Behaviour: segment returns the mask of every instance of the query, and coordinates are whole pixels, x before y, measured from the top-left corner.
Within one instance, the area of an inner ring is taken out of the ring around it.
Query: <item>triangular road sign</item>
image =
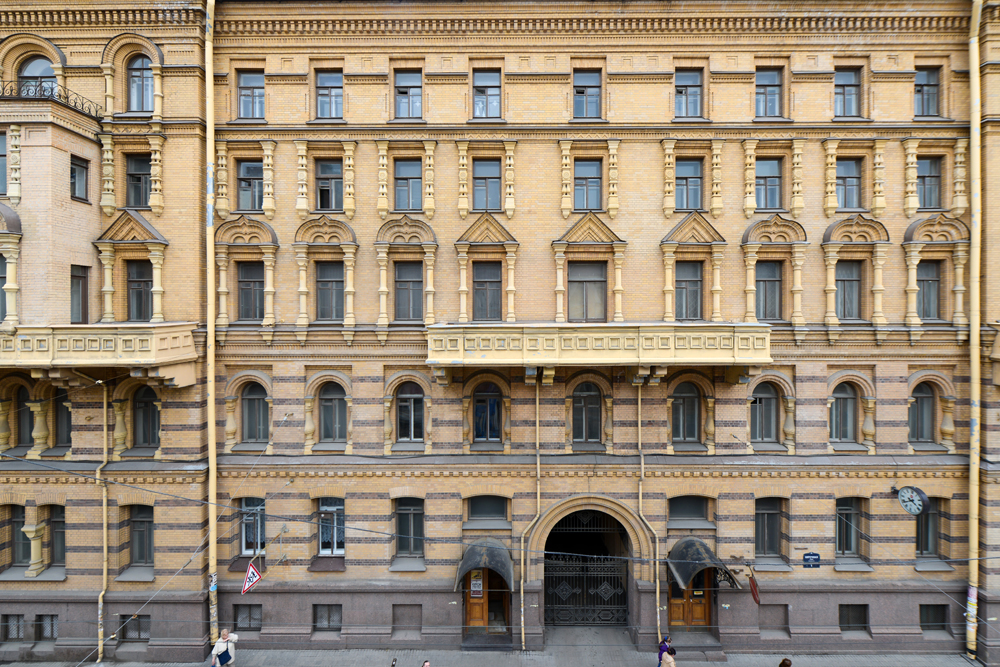
[[[261,575],[250,561],[248,568],[242,590],[241,595],[246,593],[262,579]]]

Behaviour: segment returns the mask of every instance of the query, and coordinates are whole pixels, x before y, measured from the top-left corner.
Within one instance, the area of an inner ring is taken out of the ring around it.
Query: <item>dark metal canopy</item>
[[[678,541],[671,549],[668,556],[668,563],[674,578],[683,589],[688,589],[692,580],[697,573],[708,568],[716,568],[716,578],[719,584],[723,581],[728,582],[731,588],[741,589],[741,587],[736,578],[723,562],[716,555],[704,541],[695,537],[685,537]]]
[[[514,588],[514,577],[513,564],[508,547],[495,538],[482,538],[470,545],[466,550],[456,575],[454,590],[457,592],[464,575],[472,569],[487,568],[501,575],[512,592]]]

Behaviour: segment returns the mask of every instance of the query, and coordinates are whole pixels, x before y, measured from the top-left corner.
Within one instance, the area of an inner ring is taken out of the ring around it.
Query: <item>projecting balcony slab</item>
[[[620,366],[689,365],[758,366],[771,363],[769,325],[756,323],[672,322],[645,323],[558,324],[548,323],[435,324],[428,327],[428,366],[515,366],[532,367],[616,365]]]

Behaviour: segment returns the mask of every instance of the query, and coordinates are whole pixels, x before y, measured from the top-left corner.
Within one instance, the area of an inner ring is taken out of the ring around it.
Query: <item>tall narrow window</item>
[[[49,522],[51,546],[51,557],[50,564],[54,566],[65,566],[66,562],[66,530],[65,507],[60,505],[53,505],[50,509]]]
[[[395,78],[396,118],[407,118],[420,119],[422,115],[422,71],[395,71]]]
[[[325,383],[319,392],[320,424],[320,442],[344,442],[347,438],[347,413],[346,394],[343,387],[334,382]]]
[[[769,70],[757,70],[756,77],[755,116],[759,118],[770,117],[781,117],[782,111],[781,107],[782,87],[782,70],[767,69]]]
[[[674,391],[672,398],[672,442],[689,443],[700,443],[700,393],[695,385],[689,382],[685,382],[678,385]]]
[[[916,516],[916,555],[921,556],[937,556],[939,552],[938,544],[939,534],[939,504],[937,498],[929,498],[926,513]]]
[[[695,320],[702,319],[702,262],[677,262],[675,268],[675,283],[676,319],[681,320]]]
[[[502,269],[501,262],[473,262],[473,321],[501,321],[502,313],[501,305],[502,299]]]
[[[781,320],[782,262],[771,261],[757,262],[755,267],[756,305],[756,317],[760,320]]]
[[[923,320],[934,320],[940,318],[940,261],[921,261],[917,267],[917,283],[919,290],[917,296],[917,314]]]
[[[856,69],[851,70],[836,70],[834,78],[835,89],[834,94],[834,116],[839,117],[860,117],[860,72]]]
[[[244,321],[251,321],[262,320],[264,316],[264,301],[265,267],[263,262],[238,262],[238,286],[239,320]]]
[[[499,160],[473,160],[473,209],[479,211],[499,211],[501,207],[501,166]]]
[[[397,391],[397,439],[402,442],[422,442],[424,437],[424,393],[421,387],[413,382],[404,382]]]
[[[55,95],[58,89],[56,77],[51,63],[46,57],[36,56],[27,60],[22,66],[18,75],[19,96],[35,98]]]
[[[341,160],[317,161],[316,168],[317,205],[319,210],[343,211],[343,185],[342,164]]]
[[[130,509],[130,523],[131,565],[136,566],[143,566],[154,565],[154,537],[153,507],[145,505],[133,505]]]
[[[36,641],[53,641],[58,639],[58,616],[50,614],[37,615],[35,623],[36,628],[35,637]]]
[[[847,383],[841,383],[833,390],[833,400],[830,406],[830,441],[853,443],[857,441],[857,393],[853,386]]]
[[[263,163],[259,161],[240,161],[238,165],[239,176],[238,181],[238,206],[241,211],[262,211],[263,199]]]
[[[678,70],[675,74],[675,117],[702,117],[702,99],[703,87],[701,70]]]
[[[23,530],[25,526],[25,507],[18,505],[12,507],[12,526],[13,551],[12,562],[14,566],[24,566],[29,565],[31,558],[31,544],[30,540]]]
[[[153,268],[151,262],[147,260],[128,260],[127,265],[128,317],[128,321],[149,321],[152,316],[152,278]]]
[[[147,154],[142,155],[127,155],[126,166],[127,191],[126,198],[127,206],[137,208],[148,208],[151,188],[151,157]]]
[[[316,262],[317,301],[317,319],[327,321],[342,321],[344,317],[344,271],[343,262]]]
[[[131,59],[128,65],[128,99],[130,112],[152,112],[154,101],[154,84],[150,58],[144,55],[140,55]]]
[[[345,519],[344,498],[320,498],[318,503],[319,509],[319,555],[327,555],[332,556],[345,554]]]
[[[7,195],[7,159],[6,134],[0,133],[0,196]]]
[[[259,554],[266,548],[265,500],[260,498],[243,498],[241,502],[240,515],[241,539],[241,549],[242,555],[251,556]]]
[[[88,201],[89,161],[75,156],[71,156],[70,163],[70,195],[72,199],[83,201]]]
[[[401,498],[396,500],[397,534],[397,556],[422,556],[424,552],[424,501],[416,498]]]
[[[238,72],[239,119],[263,119],[265,115],[265,74],[259,71]]]
[[[5,614],[0,617],[0,641],[9,642],[21,641],[24,640],[24,615],[17,615]]]
[[[908,421],[909,427],[909,442],[927,444],[935,442],[935,393],[929,383],[924,382],[919,384],[914,388],[910,398]]]
[[[837,172],[836,182],[837,204],[839,209],[861,209],[861,197],[860,193],[861,173],[860,161],[856,159],[838,159],[836,166]]]
[[[917,69],[914,93],[914,116],[939,116],[939,68],[931,69]]]
[[[780,209],[782,204],[781,197],[781,159],[767,158],[756,160],[756,180],[755,187],[756,209]]]
[[[34,429],[34,414],[29,407],[30,398],[28,390],[22,386],[17,389],[14,407],[18,428],[17,441],[19,446],[29,446],[34,444],[32,433]]]
[[[418,321],[422,319],[423,278],[423,266],[421,262],[395,262],[395,320],[400,321]]]
[[[474,440],[478,442],[495,443],[500,442],[501,426],[501,415],[502,397],[499,387],[493,383],[483,383],[477,387],[473,399],[473,424]]]
[[[941,209],[941,158],[922,158],[917,160],[917,182],[918,206],[922,209]]]
[[[836,555],[857,555],[859,547],[861,508],[861,498],[842,498],[836,500],[836,508],[837,514],[835,543],[836,541]]]
[[[395,210],[422,211],[422,169],[421,160],[395,160]]]
[[[602,262],[568,262],[568,319],[572,322],[607,322],[607,308],[606,304],[607,290],[607,264]]]
[[[70,287],[71,305],[70,319],[72,324],[86,324],[89,319],[88,309],[89,295],[89,267],[75,265],[71,265],[71,283]],[[4,270],[6,264],[4,260]],[[1,297],[0,301],[4,301]]]
[[[497,70],[474,70],[473,75],[473,86],[474,90],[473,111],[474,118],[501,118],[501,72]]]
[[[160,443],[160,413],[158,405],[159,399],[153,389],[147,386],[139,389],[136,393],[134,399],[134,438],[136,447],[158,447]]]
[[[593,383],[585,382],[580,384],[574,389],[572,401],[573,407],[573,442],[578,443],[601,443],[601,411],[602,395],[598,386]]]
[[[754,389],[750,406],[751,420],[751,441],[755,443],[776,443],[778,439],[778,394],[773,384],[766,382],[760,384]]]
[[[837,261],[835,272],[835,279],[836,293],[835,304],[836,314],[839,319],[860,319],[861,315],[860,307],[861,285],[862,261]]]
[[[601,81],[602,75],[600,71],[584,70],[574,71],[573,79],[574,89],[574,118],[601,118]]]
[[[781,498],[760,498],[755,501],[755,556],[775,556],[780,555]]]
[[[324,118],[339,119],[343,117],[343,75],[341,71],[326,71],[316,73],[317,101],[317,118]]]
[[[269,441],[269,407],[267,401],[267,392],[261,384],[254,382],[247,384],[242,393],[242,414],[243,436],[242,441],[246,443],[265,443]]]
[[[590,210],[601,210],[602,202],[602,165],[600,160],[575,160],[574,189],[574,208],[579,211]]]
[[[52,402],[54,412],[56,432],[55,433],[55,446],[67,446],[71,445],[72,423],[72,416],[70,401],[68,393],[66,389],[59,388],[55,390]]]
[[[700,210],[702,206],[702,187],[703,183],[702,164],[701,159],[685,159],[676,161],[675,196],[676,194],[675,205],[677,210]]]

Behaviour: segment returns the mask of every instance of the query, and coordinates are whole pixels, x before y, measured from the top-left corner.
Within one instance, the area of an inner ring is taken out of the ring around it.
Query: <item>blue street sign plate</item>
[[[811,552],[803,554],[803,568],[820,568],[820,555],[815,552]]]

